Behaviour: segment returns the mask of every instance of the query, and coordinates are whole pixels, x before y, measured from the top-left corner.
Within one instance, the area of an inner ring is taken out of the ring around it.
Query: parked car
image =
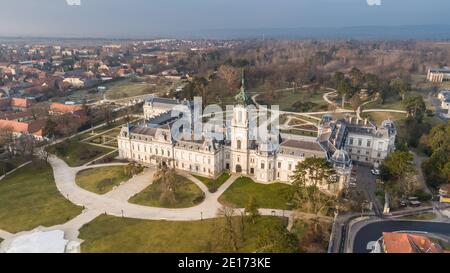
[[[407,206],[407,202],[405,201],[400,201],[399,206],[401,208],[406,208]]]
[[[371,172],[372,174],[377,176],[381,174],[380,170],[375,168],[371,170]]]

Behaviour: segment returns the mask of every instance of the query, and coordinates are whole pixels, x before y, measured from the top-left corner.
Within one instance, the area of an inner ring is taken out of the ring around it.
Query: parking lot
[[[381,215],[383,211],[384,204],[380,204],[380,203],[375,194],[376,190],[376,176],[371,173],[372,168],[365,165],[355,164],[352,173],[352,179],[353,183],[355,183],[354,187],[358,190],[364,193],[368,202],[372,202],[372,207],[377,215]]]

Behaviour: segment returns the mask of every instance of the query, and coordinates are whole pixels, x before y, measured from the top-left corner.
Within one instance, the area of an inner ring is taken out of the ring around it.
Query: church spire
[[[245,71],[246,70],[242,69],[242,73],[241,86],[240,92],[236,95],[235,100],[236,98],[237,103],[246,106],[252,104],[252,101],[250,97],[247,93],[246,90]]]

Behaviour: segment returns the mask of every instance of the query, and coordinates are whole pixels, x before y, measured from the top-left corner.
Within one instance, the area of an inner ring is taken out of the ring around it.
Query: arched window
[[[237,140],[237,148],[238,150],[242,149],[242,144],[241,140]]]

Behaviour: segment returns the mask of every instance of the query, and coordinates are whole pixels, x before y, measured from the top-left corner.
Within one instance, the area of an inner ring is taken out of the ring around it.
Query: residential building
[[[420,235],[411,233],[393,232],[383,232],[383,236],[378,243],[381,248],[376,249],[383,253],[442,253],[444,252],[442,248],[439,244],[435,243],[427,237]],[[378,251],[373,251],[374,254]]]
[[[442,68],[433,68],[428,70],[427,79],[430,82],[441,82],[450,80],[450,68],[446,67]]]

